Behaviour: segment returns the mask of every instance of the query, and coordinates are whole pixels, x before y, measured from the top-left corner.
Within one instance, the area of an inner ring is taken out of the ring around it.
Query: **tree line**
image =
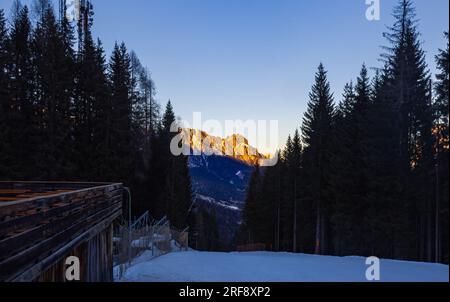
[[[170,153],[169,143],[174,134],[169,131],[176,118],[170,100],[162,114],[155,96],[155,85],[147,68],[142,65],[134,51],[128,51],[125,43],[116,43],[108,60],[100,39],[94,40],[92,33],[94,17],[93,6],[89,0],[81,0],[80,17],[75,23],[66,19],[67,5],[65,0],[60,0],[58,16],[50,0],[36,0],[31,10],[18,1],[14,2],[9,22],[0,8],[0,180],[53,180],[95,182],[120,182],[131,188],[133,218],[148,210],[153,218],[157,219],[167,215],[172,225],[180,230],[193,223],[191,216],[192,196],[186,156],[176,157]],[[33,12],[35,21],[30,20]]]
[[[308,105],[300,131],[289,137],[284,150],[280,151],[280,161],[275,167],[256,168],[248,189],[243,224],[237,238],[237,244],[263,243],[273,250],[334,255],[358,255],[448,263],[449,143],[449,109],[448,105],[449,61],[448,33],[445,33],[447,48],[439,51],[435,61],[439,72],[433,80],[428,68],[420,39],[414,6],[410,0],[400,0],[394,10],[395,22],[384,35],[389,43],[381,56],[382,68],[377,69],[373,78],[369,79],[367,67],[363,66],[356,81],[346,84],[342,99],[336,105],[324,65],[320,64],[309,97]]]

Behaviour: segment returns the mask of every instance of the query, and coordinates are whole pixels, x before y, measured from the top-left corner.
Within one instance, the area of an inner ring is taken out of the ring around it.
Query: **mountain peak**
[[[189,137],[184,139],[184,142],[188,142],[191,149],[200,154],[214,155],[230,157],[246,163],[250,165],[254,165],[258,164],[262,161],[268,159],[269,157],[262,154],[254,147],[250,145],[248,139],[242,135],[238,134],[234,134],[223,138],[211,135],[204,131],[196,129],[190,129],[182,129],[182,135]]]

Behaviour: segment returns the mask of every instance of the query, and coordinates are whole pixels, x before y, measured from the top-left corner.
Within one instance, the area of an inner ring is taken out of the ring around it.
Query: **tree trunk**
[[[439,151],[437,155],[436,172],[436,189],[435,196],[436,194],[435,217],[435,262],[438,263],[441,261],[440,256],[440,246],[439,241],[440,237],[439,226],[439,213],[440,209],[439,198]]]
[[[320,254],[323,255],[327,253],[328,246],[327,243],[327,239],[326,235],[327,227],[326,218],[324,214],[322,212],[321,217],[321,236],[320,243],[321,241],[320,248]]]
[[[294,201],[293,222],[293,252],[296,253],[297,251],[297,182],[295,179],[294,184]]]
[[[297,251],[297,201],[295,198],[294,205],[294,216],[293,233],[293,252],[296,253]]]
[[[432,237],[432,215],[431,200],[427,202],[428,204],[427,215],[426,213],[427,219],[427,235],[426,233],[427,239],[427,261],[429,262],[433,262],[433,255],[432,250],[433,246]]]
[[[321,236],[321,220],[322,222],[320,206],[318,204],[317,209],[316,228],[316,237],[315,250],[315,254],[319,255],[320,253],[321,255],[321,240],[320,242]]]
[[[279,252],[280,250],[280,201],[277,206],[277,223],[276,230],[275,245],[276,251]]]

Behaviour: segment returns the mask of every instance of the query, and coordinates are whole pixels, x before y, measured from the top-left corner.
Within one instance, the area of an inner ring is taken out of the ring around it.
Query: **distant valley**
[[[213,209],[216,211],[220,240],[226,246],[231,244],[235,233],[238,229],[242,219],[242,211],[244,207],[247,187],[254,169],[254,165],[267,157],[258,152],[257,149],[249,145],[247,139],[240,135],[236,135],[230,136],[224,139],[212,136],[203,131],[188,129],[190,136],[188,141],[192,150],[197,152],[198,155],[193,155],[189,156],[189,168],[194,196],[194,201],[198,207],[210,211]],[[223,155],[231,153],[223,152],[226,147],[233,149],[231,155]],[[206,140],[212,143],[206,148],[203,143]],[[214,155],[206,155],[207,152]],[[209,147],[209,151],[204,149]]]

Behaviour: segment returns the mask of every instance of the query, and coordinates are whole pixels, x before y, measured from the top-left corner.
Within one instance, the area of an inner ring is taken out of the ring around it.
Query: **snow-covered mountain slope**
[[[247,186],[254,169],[254,167],[242,161],[233,158],[216,155],[207,156],[203,154],[199,156],[189,156],[189,167],[195,201],[196,205],[201,208],[210,210],[215,208],[219,230],[220,239],[225,246],[230,244],[235,233],[239,226],[242,211],[244,204]]]
[[[120,281],[143,282],[283,282],[367,282],[365,277],[367,266],[363,257],[336,257],[299,254],[262,252],[248,253],[212,253],[192,251],[188,252],[172,253],[153,260],[135,265],[128,269]],[[380,282],[449,282],[449,271],[447,265],[387,260],[381,260],[380,267]]]
[[[248,140],[241,135],[233,135],[223,138],[212,136],[203,131],[192,129],[181,129],[180,133],[183,138],[183,142],[193,154],[189,156],[189,167],[195,201],[200,208],[211,210],[215,208],[221,241],[225,248],[229,247],[241,220],[241,216],[244,205],[247,186],[257,163],[263,165],[269,161],[271,157],[262,154],[254,147],[250,145]]]

